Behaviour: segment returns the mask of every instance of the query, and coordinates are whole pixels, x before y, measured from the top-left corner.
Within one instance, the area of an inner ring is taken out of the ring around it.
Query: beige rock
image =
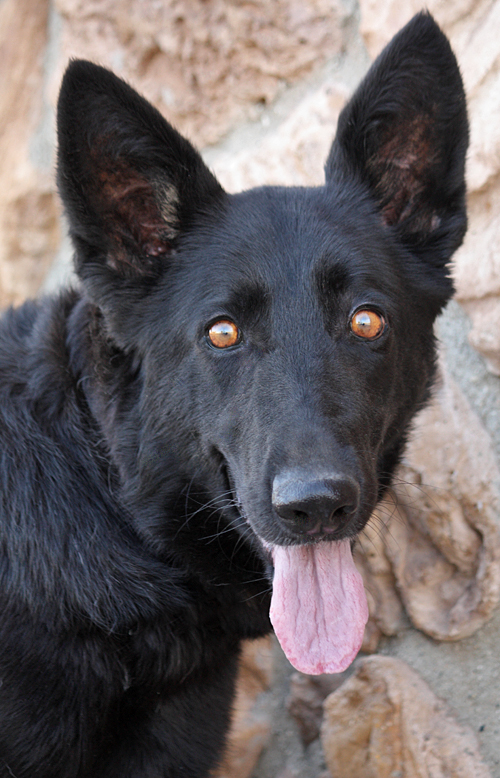
[[[387,510],[387,505],[380,506],[363,532],[358,538],[354,551],[354,560],[363,577],[369,610],[369,619],[366,627],[361,651],[365,653],[375,653],[382,634],[388,636],[396,635],[405,622],[403,606],[396,588],[396,581],[392,567],[386,552],[386,535],[389,531],[393,510]]]
[[[339,113],[345,102],[348,92],[342,84],[324,84],[303,99],[283,122],[251,146],[238,153],[222,151],[211,158],[213,169],[226,190],[233,192],[265,184],[271,185],[314,186],[324,183],[323,169],[335,132]]]
[[[474,192],[483,189],[496,175],[500,166],[500,140],[495,128],[500,112],[500,75],[499,71],[500,55],[498,44],[498,31],[500,23],[500,3],[484,0],[473,4],[470,13],[443,27],[449,34],[461,68],[467,95],[471,127],[471,142],[468,161],[468,181],[469,191]]]
[[[472,321],[472,328],[469,334],[469,340],[472,346],[484,356],[489,371],[495,375],[500,376],[500,298],[495,296],[487,296],[481,299],[468,301],[462,304]]]
[[[414,577],[415,585],[413,595],[409,595],[410,587],[403,585],[403,571],[394,573],[413,622],[429,634],[440,639],[458,639],[475,632],[491,615],[500,597],[500,543],[497,519],[500,501],[499,489],[500,477],[498,466],[489,434],[449,374],[442,370],[442,385],[433,402],[419,417],[418,426],[408,448],[407,459],[420,482],[405,510],[413,527],[422,529],[422,542],[437,549],[442,559],[439,565],[442,574],[427,589],[427,605],[417,606],[418,575]],[[419,551],[410,551],[407,560],[415,569]],[[398,554],[394,537],[391,554],[394,564]],[[421,580],[425,587],[425,574]]]
[[[474,192],[469,197],[469,230],[465,243],[456,256],[454,267],[454,275],[457,291],[457,297],[471,319],[472,328],[469,335],[469,341],[485,358],[490,371],[497,375],[500,374],[500,186],[498,177],[482,191]]]
[[[54,194],[53,171],[38,168],[32,159],[33,137],[42,118],[43,108],[43,62],[48,12],[48,0],[5,0],[0,5],[0,66],[2,73],[2,88],[0,92],[0,167],[1,175],[0,198],[0,308],[9,303],[17,303],[38,290],[55,255],[60,236],[58,222],[59,208]]]
[[[272,648],[269,637],[255,641],[250,641],[245,644],[241,661],[232,724],[225,756],[221,767],[213,774],[213,778],[249,778],[262,751],[269,741],[272,729],[272,720],[269,706],[259,705],[261,695],[270,687],[272,679]]]
[[[433,403],[421,413],[407,452],[407,465],[399,472],[399,482],[372,519],[368,535],[361,539],[358,553],[363,555],[360,565],[369,594],[372,618],[383,634],[397,633],[401,616],[396,595],[392,587],[391,570],[399,594],[413,624],[427,634],[439,640],[457,640],[473,633],[491,616],[500,596],[500,541],[496,518],[498,514],[500,477],[489,435],[451,378],[446,375]],[[371,650],[376,642],[369,632],[367,641]]]
[[[500,169],[500,139],[497,129],[500,118],[500,50],[498,44],[498,31],[500,23],[500,2],[482,2],[463,6],[465,15],[456,19],[449,29],[461,65],[467,92],[471,125],[471,143],[468,160],[469,214],[469,231],[463,246],[457,254],[454,261],[457,296],[471,318],[472,326],[470,342],[484,356],[491,371],[498,375],[500,368],[500,336],[498,325],[500,318],[500,186],[498,176]]]
[[[454,277],[457,290],[457,297],[463,305],[471,300],[500,295],[500,187],[492,186],[481,192],[474,193],[469,196],[469,229],[464,244],[455,255],[454,268]]]
[[[160,2],[137,0],[55,0],[55,5],[63,19],[61,61],[54,85],[54,90],[69,56],[87,57],[110,67],[130,80],[184,132],[200,145],[214,143],[239,121],[257,118],[261,112],[286,86],[305,76],[342,49],[341,23],[346,13],[340,0],[276,0],[271,4],[263,0],[239,2],[192,0],[167,0]]]
[[[295,671],[290,678],[290,692],[287,702],[287,708],[290,714],[296,721],[302,741],[306,747],[319,736],[321,723],[323,718],[323,702],[325,698],[345,681],[346,673],[328,674],[316,676],[308,676]]]
[[[322,739],[326,762],[333,778],[446,778],[492,778],[481,758],[476,738],[469,728],[458,723],[442,701],[438,699],[417,673],[401,660],[374,655],[358,662],[354,675],[325,700],[325,718],[322,729]]]
[[[488,3],[481,2],[474,10],[473,16],[460,21],[453,29],[453,38],[461,64],[467,90],[471,123],[471,144],[468,162],[469,212],[469,231],[463,246],[455,256],[454,273],[458,298],[471,318],[472,328],[469,338],[472,345],[486,358],[488,366],[493,373],[498,374],[500,369],[500,334],[498,328],[500,317],[500,185],[498,179],[500,168],[500,139],[496,128],[500,117],[500,55],[497,32],[500,24],[500,2]]]
[[[373,59],[396,33],[417,13],[424,9],[428,10],[447,34],[452,38],[455,48],[459,45],[462,50],[478,32],[485,17],[488,17],[494,4],[487,0],[456,0],[452,3],[447,0],[430,0],[424,4],[419,0],[405,0],[404,4],[396,0],[387,0],[383,3],[372,0],[360,0],[360,30],[370,55]],[[479,65],[474,67],[475,73],[481,69]]]
[[[412,17],[415,13],[422,9],[422,4],[417,0],[407,0],[403,3],[392,0],[382,3],[372,0],[360,0],[360,31],[370,56],[374,59],[391,39]]]

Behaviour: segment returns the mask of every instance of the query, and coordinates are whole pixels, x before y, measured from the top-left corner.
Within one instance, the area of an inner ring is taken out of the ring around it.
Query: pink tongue
[[[288,659],[297,670],[307,674],[335,673],[345,670],[354,659],[361,645],[368,614],[367,601],[361,576],[354,565],[349,539],[339,542],[323,542],[315,545],[277,546],[272,547],[274,567],[273,591],[270,612],[270,618],[279,641]]]

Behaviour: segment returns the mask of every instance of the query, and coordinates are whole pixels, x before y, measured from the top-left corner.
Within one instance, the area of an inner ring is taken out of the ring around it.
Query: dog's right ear
[[[58,185],[69,221],[70,231],[76,250],[76,270],[83,279],[103,268],[112,273],[116,280],[132,277],[136,284],[140,279],[158,275],[166,265],[179,235],[188,229],[195,215],[224,198],[224,192],[191,144],[167,123],[156,109],[123,81],[104,68],[85,61],[73,61],[65,72],[58,103]]]

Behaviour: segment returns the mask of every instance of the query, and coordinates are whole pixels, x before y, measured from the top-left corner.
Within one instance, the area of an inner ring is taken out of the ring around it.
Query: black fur
[[[0,778],[203,778],[219,760],[228,726],[240,641],[267,633],[271,567],[264,544],[291,544],[352,537],[363,528],[399,461],[412,418],[429,394],[436,359],[432,323],[453,292],[447,263],[465,233],[464,157],[467,144],[467,116],[460,76],[448,42],[428,14],[419,14],[395,38],[375,63],[344,112],[326,167],[326,185],[318,188],[265,187],[229,197],[193,149],[146,101],[110,72],[88,62],[72,62],[63,80],[58,110],[59,186],[70,224],[81,289],[6,312],[0,328],[0,511]],[[273,504],[273,486],[284,473],[319,473],[332,471],[357,495],[338,509],[334,526],[304,531]],[[378,339],[361,338],[350,330],[351,315],[357,308],[374,310],[387,324]],[[216,349],[206,337],[211,323],[222,318],[237,323],[239,338],[228,349]]]

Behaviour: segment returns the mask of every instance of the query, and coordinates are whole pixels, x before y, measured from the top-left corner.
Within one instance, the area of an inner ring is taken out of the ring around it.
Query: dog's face
[[[92,390],[109,398],[101,419],[111,455],[121,475],[124,497],[135,512],[141,533],[160,551],[183,548],[191,555],[193,539],[222,550],[229,567],[249,547],[274,569],[273,623],[287,653],[298,668],[313,673],[343,669],[358,650],[367,610],[350,552],[350,540],[365,526],[399,459],[412,417],[427,397],[434,369],[433,321],[452,292],[446,264],[465,233],[464,160],[468,126],[460,77],[449,45],[430,17],[421,14],[403,30],[378,60],[340,118],[338,133],[326,165],[326,185],[312,189],[268,187],[233,196],[226,195],[193,149],[145,101],[107,71],[87,63],[72,63],[64,79],[59,106],[59,181],[77,251],[77,267],[88,298],[101,320],[102,358],[116,359],[121,369],[100,371]],[[318,642],[337,643],[332,659],[322,647],[304,654],[319,626],[298,613],[294,586],[308,607],[322,611],[321,621],[339,623]]]
[[[331,184],[327,189],[263,189],[229,198],[217,219],[210,219],[186,249],[186,260],[176,274],[175,290],[168,281],[158,294],[157,305],[185,327],[174,347],[186,354],[178,368],[193,433],[214,467],[212,496],[229,494],[228,509],[237,527],[240,520],[267,543],[281,545],[354,537],[366,522],[400,452],[408,422],[425,395],[434,366],[432,326],[435,310],[422,301],[422,290],[406,265],[404,253],[388,238],[375,210],[362,192]],[[154,375],[158,364],[171,365],[173,350],[157,336],[146,348]],[[169,402],[177,408],[182,400],[176,395]],[[352,197],[358,204],[353,216]]]

